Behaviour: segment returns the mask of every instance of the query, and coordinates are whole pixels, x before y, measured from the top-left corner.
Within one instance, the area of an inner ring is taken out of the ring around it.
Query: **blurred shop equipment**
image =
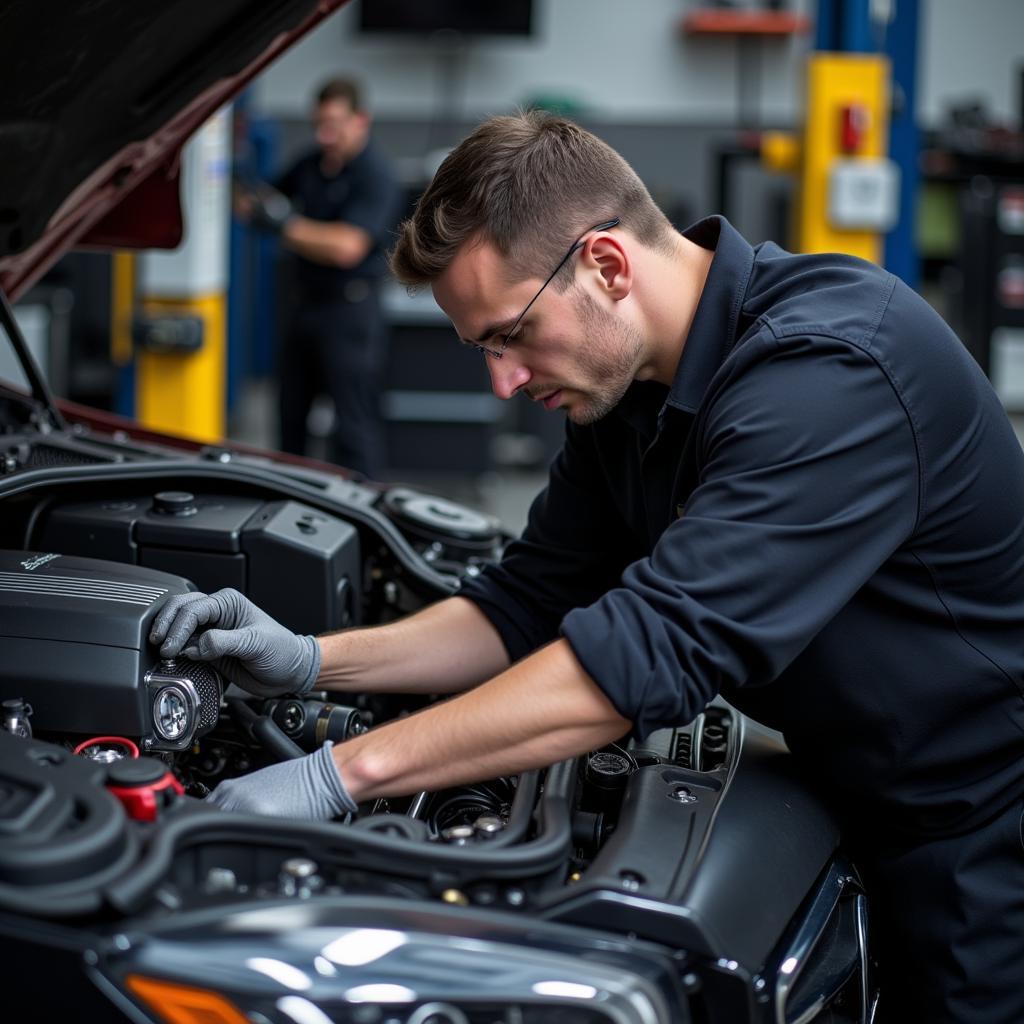
[[[1024,412],[1024,71],[1022,67],[1020,121],[1014,126],[996,123],[982,105],[968,100],[949,109],[944,126],[928,135],[920,157],[929,205],[929,223],[945,225],[945,238],[932,237],[931,259],[942,262],[944,290],[950,301],[949,316],[975,358],[991,378],[1005,405],[1013,411]]]
[[[889,157],[892,61],[883,51],[893,15],[891,7],[866,0],[819,0],[815,25],[815,50],[807,57],[804,124],[800,134],[756,130],[758,118],[741,102],[739,132],[734,140],[719,147],[715,155],[717,194],[721,210],[728,215],[730,166],[759,154],[766,170],[793,174],[796,187],[789,230],[784,233],[790,248],[804,252],[840,251],[882,263],[886,234],[896,227],[914,199],[901,185],[901,168]],[[682,23],[684,33],[697,39],[729,33],[739,39],[779,38],[808,30],[808,20],[772,5],[776,9],[729,8],[692,11]],[[911,38],[916,34],[916,4],[911,0],[905,18],[911,22]],[[744,52],[738,65],[742,76],[750,77],[749,54]],[[741,98],[753,88],[741,82]]]
[[[467,358],[467,351],[455,342],[455,330],[427,291],[410,296],[399,286],[392,283],[385,288],[383,302],[391,327],[391,344],[383,406],[390,474],[400,476],[412,471],[447,471],[478,474],[492,468],[492,448],[505,410],[501,401],[492,394],[486,366],[482,360]]]
[[[492,394],[486,367],[480,360],[466,358],[466,351],[455,343],[455,330],[427,292],[409,296],[399,285],[386,284],[381,298],[390,329],[390,346],[382,405],[385,426],[388,478],[408,478],[438,473],[476,476],[490,470],[522,403],[504,404]],[[535,33],[534,0],[510,0],[504,3],[422,2],[418,0],[360,0],[357,17],[358,31],[368,36],[415,37],[435,59],[438,79],[438,100],[427,127],[425,154],[414,180],[407,180],[409,211],[450,146],[457,142],[462,132],[462,99],[466,66],[473,42],[488,38],[529,38]]]

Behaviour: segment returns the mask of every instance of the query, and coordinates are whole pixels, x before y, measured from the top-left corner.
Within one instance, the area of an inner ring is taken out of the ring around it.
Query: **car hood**
[[[172,248],[182,240],[182,219],[179,198],[179,153],[189,136],[270,62],[345,1],[332,0],[98,0],[74,5],[46,0],[4,0],[0,14],[0,287],[13,301],[70,247]]]

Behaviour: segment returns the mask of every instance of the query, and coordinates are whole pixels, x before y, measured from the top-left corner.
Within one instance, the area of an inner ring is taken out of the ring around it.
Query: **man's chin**
[[[565,404],[561,407],[569,420],[579,426],[589,426],[604,418],[614,407],[614,403],[610,404],[584,398],[574,402]]]

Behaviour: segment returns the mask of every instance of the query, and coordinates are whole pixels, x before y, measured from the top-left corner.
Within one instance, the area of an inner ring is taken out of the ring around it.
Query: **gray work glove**
[[[160,644],[160,657],[171,658],[181,655],[193,661],[211,662],[229,680],[252,694],[266,698],[288,693],[303,694],[313,687],[320,670],[321,649],[312,635],[300,636],[285,628],[234,589],[223,589],[211,595],[196,593],[177,595],[168,600],[155,619],[150,635],[150,643]]]
[[[315,753],[270,766],[249,775],[221,782],[207,798],[207,802],[224,810],[291,818],[318,820],[330,819],[346,812],[355,812],[358,808],[347,790],[331,755],[332,741],[327,740]]]
[[[255,228],[272,233],[279,233],[295,212],[291,202],[284,194],[266,183],[261,182],[254,186],[249,194],[251,209],[249,224]]]

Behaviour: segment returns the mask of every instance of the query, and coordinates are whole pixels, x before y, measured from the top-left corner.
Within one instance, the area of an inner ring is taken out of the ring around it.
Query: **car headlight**
[[[678,961],[645,944],[626,944],[585,932],[578,939],[563,927],[534,922],[520,937],[520,921],[498,917],[482,932],[483,915],[473,919],[469,935],[406,929],[398,918],[382,929],[376,906],[317,907],[317,899],[234,910],[224,907],[203,926],[150,934],[125,948],[111,950],[103,973],[113,986],[145,1005],[151,1018],[166,1024],[248,1024],[257,1020],[275,1024],[667,1024],[689,1024],[691,1018],[685,996],[677,985]],[[415,921],[427,920],[436,927],[461,920],[443,910],[416,903]],[[495,932],[517,938],[512,942],[491,937]],[[371,912],[373,924],[352,919]],[[175,977],[162,977],[170,967]]]
[[[253,1019],[286,1021],[290,1024],[491,1024],[512,1020],[519,1024],[617,1024],[657,1018],[633,1015],[624,1007],[588,1007],[564,1003],[532,1004],[475,1002],[459,1004],[434,1001],[417,1005],[369,1002],[341,1006],[333,1001],[320,1005],[300,995],[289,995],[255,1009],[263,1000],[240,1000],[237,995],[229,998],[218,992],[144,976],[130,975],[125,980],[125,987],[161,1021],[170,1024],[248,1024]],[[240,1007],[245,1005],[253,1012],[245,1013]]]

